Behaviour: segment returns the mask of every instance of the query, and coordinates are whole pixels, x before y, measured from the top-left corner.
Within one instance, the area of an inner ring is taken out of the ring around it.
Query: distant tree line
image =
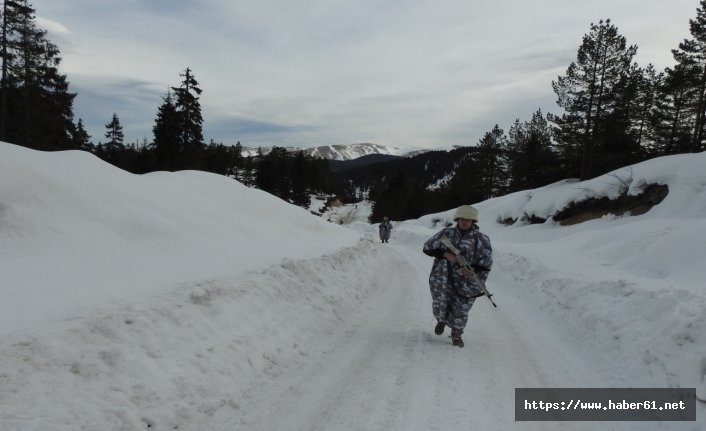
[[[474,151],[474,147],[458,147],[448,151],[433,151],[425,152],[410,158],[387,156],[380,162],[371,162],[359,167],[355,162],[363,158],[345,162],[349,167],[340,167],[334,171],[334,176],[338,179],[341,196],[345,202],[355,202],[364,199],[368,194],[368,190],[375,185],[390,179],[394,176],[399,175],[412,179],[433,188],[433,184],[446,174],[455,170],[466,155]]]
[[[638,46],[630,45],[608,18],[592,25],[584,36],[575,60],[552,84],[561,114],[544,114],[538,109],[529,121],[516,120],[506,132],[497,125],[483,136],[475,146],[440,154],[421,155],[403,162],[396,161],[333,177],[327,162],[275,147],[268,153],[243,157],[241,144],[232,146],[212,141],[205,144],[202,131],[203,121],[199,99],[202,92],[191,68],[184,69],[179,86],[171,87],[157,108],[151,141],[124,143],[124,134],[117,112],[106,123],[105,142],[93,143],[80,118],[74,123],[73,102],[77,94],[70,92],[67,77],[59,72],[59,48],[47,39],[47,32],[36,26],[35,10],[28,0],[4,0],[2,10],[0,105],[0,140],[40,150],[85,149],[120,168],[136,173],[165,170],[199,169],[229,176],[303,206],[307,204],[307,193],[318,191],[339,194],[352,201],[366,196],[374,202],[371,220],[376,222],[384,215],[397,219],[416,217],[427,212],[475,202],[519,190],[541,186],[568,177],[591,178],[624,165],[667,154],[703,151],[705,146],[706,104],[706,0],[700,0],[696,17],[689,22],[691,36],[672,51],[676,64],[659,73],[651,63],[643,68],[634,61]]]
[[[258,162],[253,185],[259,189],[266,191],[296,205],[306,207],[310,206],[310,195],[316,193],[329,194],[336,194],[338,189],[337,184],[331,172],[328,160],[306,156],[302,150],[294,152],[278,147],[273,147],[267,154],[263,154],[261,149],[258,149],[258,154],[255,158]]]

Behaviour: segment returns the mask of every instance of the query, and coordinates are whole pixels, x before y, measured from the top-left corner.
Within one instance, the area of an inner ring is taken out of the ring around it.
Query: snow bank
[[[332,340],[341,329],[340,325],[371,294],[385,285],[381,255],[368,240],[316,260],[289,260],[264,271],[247,273],[237,277],[211,280],[192,285],[186,285],[149,303],[135,303],[114,308],[104,315],[96,314],[59,325],[52,330],[19,343],[0,347],[0,401],[3,406],[0,430],[33,429],[48,431],[87,429],[187,429],[194,424],[207,424],[210,417],[225,410],[238,410],[240,401],[255,387],[267,384],[288,369],[297,367],[321,357],[327,346],[322,340]]]
[[[178,284],[231,275],[276,264],[287,256],[312,257],[354,244],[358,235],[313,216],[303,209],[286,203],[275,197],[222,176],[194,171],[133,175],[105,163],[85,152],[73,151],[45,153],[0,142],[0,271],[3,275],[0,306],[0,338],[33,333],[56,322],[117,303],[138,301],[174,288]]]
[[[664,202],[649,212],[649,217],[659,217],[672,216],[692,218],[703,218],[706,214],[706,183],[703,172],[706,168],[706,152],[695,154],[682,154],[657,158],[614,171],[591,180],[581,182],[573,181],[562,181],[538,189],[528,190],[489,200],[479,205],[488,220],[519,219],[525,214],[532,215],[546,219],[573,202],[578,202],[588,198],[605,197],[616,199],[623,191],[631,195],[638,195],[647,184],[664,184],[669,186],[670,191]]]

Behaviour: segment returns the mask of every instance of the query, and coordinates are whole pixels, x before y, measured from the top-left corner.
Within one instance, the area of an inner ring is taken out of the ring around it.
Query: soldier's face
[[[458,227],[463,230],[467,230],[471,228],[473,221],[470,219],[459,218],[457,219]]]

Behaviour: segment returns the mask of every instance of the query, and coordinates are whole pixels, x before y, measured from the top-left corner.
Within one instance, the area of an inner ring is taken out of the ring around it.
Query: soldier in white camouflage
[[[456,257],[439,240],[444,236],[448,237],[474,270],[483,283],[487,280],[493,261],[490,239],[477,228],[478,212],[473,206],[465,205],[458,208],[454,214],[455,226],[445,228],[427,240],[423,249],[424,253],[435,258],[429,278],[432,301],[432,309],[437,322],[435,329],[437,335],[442,335],[446,326],[451,327],[451,337],[453,345],[463,347],[462,334],[468,321],[468,314],[476,298],[483,295],[482,291],[475,277],[471,277],[469,272],[458,267]]]
[[[379,226],[379,236],[382,243],[388,243],[393,228],[387,216],[385,216]]]

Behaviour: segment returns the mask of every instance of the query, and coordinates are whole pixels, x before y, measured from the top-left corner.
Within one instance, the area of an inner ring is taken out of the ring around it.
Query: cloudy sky
[[[370,142],[400,147],[436,147],[474,144],[497,123],[506,131],[514,119],[529,120],[535,110],[559,113],[550,83],[572,62],[590,24],[609,17],[631,44],[639,45],[637,60],[641,66],[653,63],[660,70],[673,64],[670,51],[689,35],[688,19],[696,17],[697,0],[386,0],[29,0],[36,8],[39,25],[49,30],[49,38],[59,46],[63,60],[59,70],[70,78],[71,90],[78,93],[74,106],[75,118],[82,118],[94,142],[104,140],[105,126],[116,112],[123,126],[127,143],[151,139],[155,113],[169,87],[179,85],[184,68],[191,68],[202,89],[201,102],[204,119],[204,139],[228,144],[300,146]]]

